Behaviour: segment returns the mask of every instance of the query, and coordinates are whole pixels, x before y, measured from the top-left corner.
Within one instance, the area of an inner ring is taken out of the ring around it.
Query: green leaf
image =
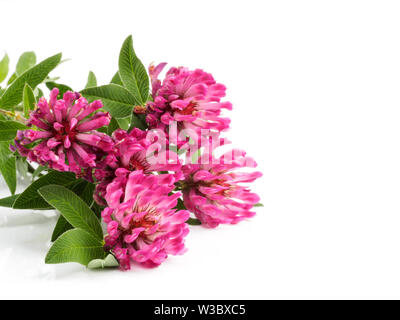
[[[35,94],[36,100],[38,101],[41,97],[45,96],[44,95],[43,91],[39,88],[35,88],[34,92]]]
[[[90,206],[93,202],[93,192],[95,187],[94,184],[82,179],[76,181],[69,189],[79,196]],[[60,215],[53,232],[51,240],[53,242],[62,234],[67,231],[73,228],[73,226],[61,215]]]
[[[72,191],[80,197],[89,206],[91,206],[94,200],[93,197],[93,193],[95,188],[94,184],[82,179],[78,180],[77,180],[76,184],[68,189]]]
[[[1,207],[5,207],[12,208],[13,204],[18,196],[20,195],[18,194],[14,195],[12,195],[8,197],[0,199],[0,205]]]
[[[59,211],[63,216],[73,227],[83,229],[99,239],[103,239],[103,232],[99,221],[96,216],[87,204],[73,192],[62,186],[56,185],[49,185],[39,189],[38,192],[47,202]]]
[[[53,242],[57,240],[62,234],[69,230],[73,229],[73,227],[61,214],[58,220],[52,234],[51,241]]]
[[[200,158],[202,153],[201,149],[198,149],[192,156],[191,158],[192,164],[196,164],[198,163],[198,159]]]
[[[63,99],[63,95],[68,91],[74,91],[68,86],[63,84],[59,84],[54,82],[48,81],[50,82],[46,82],[46,85],[49,90],[53,90],[51,89],[57,88],[59,89],[59,93],[57,97],[59,99]]]
[[[10,77],[7,82],[7,85],[10,85],[14,80],[15,82],[15,80],[17,77],[16,73],[13,73]]]
[[[169,145],[169,150],[178,154],[179,156],[185,153],[186,151],[186,149],[184,148],[179,149],[176,145]]]
[[[265,206],[261,203],[258,203],[253,206],[254,207],[263,207]]]
[[[4,94],[0,97],[0,107],[5,108],[10,108],[16,105],[22,101],[23,90],[26,83],[33,89],[44,80],[47,76],[59,63],[61,59],[61,54],[58,54],[45,60],[33,67],[29,69],[13,81]]]
[[[43,171],[47,170],[47,168],[43,166],[39,165],[34,171],[32,174],[32,181],[34,181],[34,179],[40,175]]]
[[[187,224],[192,225],[201,225],[201,221],[197,219],[191,218],[189,218],[186,222]]]
[[[101,206],[94,201],[93,202],[91,206],[92,211],[93,211],[98,218],[99,219],[101,219],[101,214],[104,209],[105,208]]]
[[[105,126],[102,127],[97,129],[97,131],[102,133],[109,134],[107,133],[108,131],[106,126]]]
[[[96,238],[84,230],[80,229],[74,229],[66,232],[58,238],[50,249],[46,256],[45,262],[48,264],[55,264],[69,262],[76,262],[86,266],[94,259],[100,259],[104,258],[105,252],[104,252],[102,240]]]
[[[131,122],[130,126],[129,131],[133,129],[134,128],[138,128],[142,130],[146,130],[147,129],[147,125],[145,119],[141,119],[141,116],[143,115],[135,114],[133,111],[131,118]]]
[[[59,77],[53,77],[47,76],[45,80],[44,79],[43,83],[51,82],[55,82],[61,78]],[[60,64],[62,63],[61,61]]]
[[[106,133],[111,136],[112,133],[116,130],[120,128],[118,121],[114,118],[111,118],[111,120],[108,126],[107,127],[107,131]]]
[[[185,207],[184,203],[181,198],[178,198],[177,202],[177,206],[174,208],[177,210],[187,210],[186,205]]]
[[[95,74],[91,71],[90,70],[87,81],[85,88],[94,87],[98,86],[97,85],[97,80]]]
[[[16,159],[14,155],[9,149],[9,142],[0,142],[0,171],[11,193],[14,194],[16,190]]]
[[[0,120],[0,141],[9,141],[14,139],[18,130],[23,130],[28,128],[23,124],[19,122],[8,120]]]
[[[19,75],[23,74],[24,72],[32,67],[36,64],[36,56],[34,52],[24,52],[20,57],[17,63],[16,70],[16,74]]]
[[[71,188],[71,190],[81,197],[88,205],[92,204],[91,209],[95,214],[97,218],[99,218],[102,210],[93,200],[94,184],[89,182],[85,180],[78,180]],[[51,238],[52,242],[56,241],[63,233],[74,228],[61,214],[58,219]]]
[[[19,175],[25,179],[26,178],[29,171],[28,162],[27,164],[26,158],[18,157],[16,160],[16,168]]]
[[[124,130],[128,130],[130,126],[130,122],[131,118],[129,115],[129,117],[123,118],[117,118],[116,121],[117,121],[120,128]]]
[[[121,78],[119,74],[119,72],[116,72],[111,81],[111,83],[123,86],[123,84]]]
[[[5,163],[0,165],[0,170],[7,185],[12,195],[13,194],[14,194],[16,190],[16,160],[15,156],[11,156]]]
[[[74,173],[66,172],[51,171],[46,175],[41,177],[35,181],[22,192],[15,202],[13,208],[18,209],[28,209],[47,210],[52,208],[37,192],[37,190],[44,186],[54,184],[65,186],[72,185],[76,180]]]
[[[35,109],[36,101],[32,88],[27,84],[26,83],[24,88],[23,95],[23,104],[24,114],[25,118],[28,118],[29,114],[30,111]]]
[[[142,63],[138,58],[135,53],[133,47],[132,36],[129,36],[124,42],[121,49],[119,59],[119,74],[124,85],[134,96],[141,104],[145,104],[147,101],[149,93],[149,78],[147,74],[146,70]]]
[[[111,268],[118,267],[119,265],[118,261],[116,259],[112,254],[108,254],[105,259],[95,259],[89,262],[88,267],[90,269],[98,269]]]
[[[123,87],[115,84],[110,84],[102,86],[89,88],[87,88],[81,91],[81,94],[91,101],[99,99],[103,102],[104,108],[105,110],[109,111],[111,115],[115,118],[124,118],[131,115],[134,106],[138,104],[136,100],[133,95],[129,93],[130,92]]]
[[[9,70],[9,58],[7,54],[6,53],[0,62],[0,83],[4,81],[8,74]]]

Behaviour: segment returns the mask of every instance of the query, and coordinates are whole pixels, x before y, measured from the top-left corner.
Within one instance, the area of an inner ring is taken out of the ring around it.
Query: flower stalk
[[[12,111],[0,109],[0,114],[2,114],[24,124],[26,123],[26,119],[23,117],[23,113],[18,111]]]

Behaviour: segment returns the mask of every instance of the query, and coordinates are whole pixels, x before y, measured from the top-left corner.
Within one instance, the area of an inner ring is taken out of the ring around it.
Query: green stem
[[[25,124],[26,120],[22,115],[22,113],[17,111],[12,111],[0,109],[0,113],[12,118],[17,121]]]

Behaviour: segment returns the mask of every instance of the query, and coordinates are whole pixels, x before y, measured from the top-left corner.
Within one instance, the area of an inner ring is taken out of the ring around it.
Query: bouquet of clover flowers
[[[221,134],[228,129],[230,120],[221,116],[222,109],[232,110],[231,103],[222,100],[226,90],[225,86],[216,82],[212,75],[199,69],[192,70],[182,67],[169,69],[162,81],[158,77],[167,64],[151,65],[147,71],[133,50],[132,37],[128,37],[120,50],[119,69],[109,84],[98,86],[95,74],[90,71],[86,88],[78,92],[50,77],[49,73],[61,62],[61,53],[36,64],[36,55],[32,52],[25,52],[19,59],[15,72],[9,78],[5,88],[0,88],[0,170],[12,194],[0,200],[0,205],[17,209],[58,210],[60,215],[51,238],[53,244],[46,257],[46,263],[78,262],[90,268],[119,267],[124,270],[130,269],[132,263],[150,267],[158,266],[170,255],[180,255],[186,251],[184,241],[189,232],[189,225],[200,225],[207,228],[214,228],[221,224],[234,224],[254,215],[253,207],[260,205],[258,196],[250,191],[247,184],[262,176],[260,172],[242,172],[243,167],[254,168],[257,164],[242,151],[234,150],[217,157],[214,150],[228,142]],[[21,194],[16,194],[17,173],[31,178],[31,183]],[[7,55],[0,62],[0,84],[8,75],[9,59]],[[45,85],[50,91],[49,99],[45,98],[42,89]]]

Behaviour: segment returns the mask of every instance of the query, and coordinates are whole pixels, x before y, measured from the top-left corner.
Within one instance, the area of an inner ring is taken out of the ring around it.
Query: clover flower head
[[[245,152],[238,150],[233,150],[216,159],[211,155],[206,155],[200,159],[200,164],[187,164],[182,167],[182,172],[185,178],[179,183],[183,191],[183,195],[184,203],[187,209],[195,214],[205,227],[214,228],[221,224],[235,224],[247,218],[251,217],[256,214],[252,210],[254,204],[258,203],[260,199],[258,195],[251,192],[249,188],[241,184],[244,183],[250,183],[262,176],[261,172],[254,172],[250,173],[235,171],[245,167],[255,167],[256,164],[253,159],[245,156]]]
[[[59,91],[56,87],[51,91],[49,101],[42,97],[37,104],[37,109],[32,112],[27,122],[28,126],[36,126],[39,130],[28,129],[18,132],[15,140],[16,148],[22,156],[26,156],[30,160],[60,171],[71,171],[77,174],[81,174],[85,169],[95,167],[97,158],[105,152],[112,150],[113,142],[111,138],[105,134],[95,130],[106,125],[110,122],[110,114],[102,112],[95,112],[103,106],[101,101],[97,100],[89,104],[85,98],[81,97],[79,93],[69,91],[64,94],[62,99],[57,99]]]
[[[116,178],[107,187],[106,199],[108,206],[102,213],[103,220],[107,225],[108,234],[105,238],[105,250],[111,250],[119,261],[122,269],[129,270],[132,261],[147,267],[154,267],[159,265],[166,259],[169,254],[178,255],[185,253],[184,239],[189,231],[186,221],[189,217],[189,212],[185,210],[175,210],[180,193],[169,194],[174,188],[174,176],[169,174],[157,175],[146,175],[140,170],[127,173],[127,169],[119,169]]]

